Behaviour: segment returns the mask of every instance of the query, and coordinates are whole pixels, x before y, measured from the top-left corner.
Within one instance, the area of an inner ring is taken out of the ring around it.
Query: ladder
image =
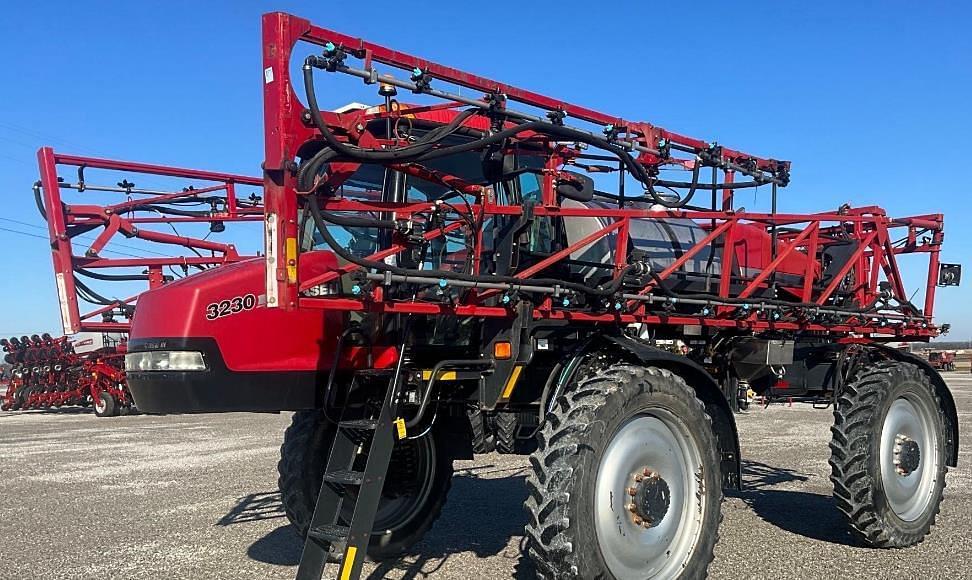
[[[309,525],[296,577],[297,580],[320,580],[329,558],[340,563],[339,580],[359,579],[396,438],[403,435],[404,420],[396,418],[400,383],[401,359],[399,364],[390,377],[378,418],[359,418],[346,420],[343,411],[330,452],[315,510]],[[353,506],[353,515],[349,523],[340,521],[340,515],[347,504]],[[365,462],[364,471],[356,470],[356,463],[360,467],[363,458]]]

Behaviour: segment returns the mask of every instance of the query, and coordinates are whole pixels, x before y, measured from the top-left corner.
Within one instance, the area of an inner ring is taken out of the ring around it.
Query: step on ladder
[[[339,580],[359,579],[396,438],[404,436],[404,421],[396,418],[398,397],[401,381],[399,371],[391,375],[378,418],[345,420],[343,412],[330,453],[315,510],[309,526],[296,577],[297,580],[320,580],[328,560],[336,561],[340,564]],[[339,520],[346,503],[353,504],[353,514],[349,526]],[[362,454],[365,460],[364,471],[355,470],[355,463],[360,465]]]

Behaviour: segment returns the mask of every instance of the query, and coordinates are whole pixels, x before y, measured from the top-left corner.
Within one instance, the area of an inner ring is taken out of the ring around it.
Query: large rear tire
[[[376,560],[398,557],[423,537],[440,514],[449,490],[453,473],[452,461],[437,443],[434,429],[431,435],[396,443],[370,541],[368,556]],[[304,538],[317,501],[329,452],[335,435],[335,426],[319,411],[297,411],[285,433],[278,468],[282,502],[287,516],[301,538]],[[341,516],[345,522],[351,518],[349,513]]]
[[[913,364],[883,361],[866,368],[844,387],[836,401],[830,464],[836,504],[860,539],[868,545],[886,548],[907,547],[921,542],[933,526],[942,500],[946,474],[945,425],[940,402],[928,376]]]
[[[530,494],[525,504],[530,516],[526,525],[527,549],[541,577],[563,579],[703,578],[713,557],[721,517],[722,485],[716,438],[702,402],[681,377],[659,368],[619,364],[596,371],[573,385],[557,401],[538,437],[538,449],[530,458],[532,473],[526,478]]]

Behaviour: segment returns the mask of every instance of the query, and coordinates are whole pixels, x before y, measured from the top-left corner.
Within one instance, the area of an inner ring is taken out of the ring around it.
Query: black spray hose
[[[42,183],[38,181],[33,184],[33,190],[35,202],[38,210],[45,222],[47,221],[47,214],[44,205],[41,193],[41,187]]]
[[[394,150],[374,149],[366,149],[349,145],[338,140],[329,130],[323,120],[317,101],[314,86],[312,62],[319,57],[312,55],[307,58],[303,66],[303,75],[306,96],[313,121],[330,147],[339,153],[353,158],[362,159],[374,162],[384,162],[399,161],[428,151],[433,147],[443,138],[457,129],[466,120],[478,112],[474,109],[465,111],[459,115],[449,124],[430,132],[414,143]]]
[[[147,281],[151,278],[146,274],[105,274],[96,272],[82,268],[75,268],[74,271],[89,278],[106,281]]]
[[[688,185],[690,190],[680,197],[678,202],[659,201],[661,204],[669,208],[676,209],[683,208],[688,205],[698,189],[699,183],[700,169],[701,165],[697,158],[693,167],[692,180]],[[656,201],[662,198],[654,191],[654,185],[659,183],[656,181],[649,180],[643,182],[650,196]]]
[[[38,210],[43,220],[47,222],[48,218],[41,194],[41,182],[37,181],[33,186],[34,199]],[[76,225],[68,227],[68,235],[72,238],[76,236],[81,235],[98,228],[98,225]]]
[[[212,212],[208,211],[195,211],[176,209],[166,206],[161,206],[149,204],[131,207],[130,211],[153,211],[162,214],[167,214],[191,217],[207,217],[212,216]]]
[[[85,298],[88,302],[108,306],[120,305],[120,301],[116,300],[111,300],[95,292],[75,277],[75,285],[86,294]]]
[[[347,216],[321,210],[320,212],[326,221],[333,224],[345,227],[376,228],[389,229],[395,229],[398,225],[394,220],[384,220],[373,218],[366,218]]]
[[[361,258],[346,250],[330,233],[315,196],[310,194],[307,198],[307,204],[318,230],[332,251],[342,258],[361,267],[406,276],[433,276],[448,280],[459,280],[473,282],[489,282],[516,285],[523,284],[526,280],[513,277],[489,275],[479,276],[444,270],[417,270],[402,268],[385,263]],[[559,286],[577,293],[598,296],[609,296],[615,294],[621,286],[624,277],[633,266],[627,266],[616,279],[606,286],[594,288],[581,284],[555,279],[542,279],[530,278],[529,281],[537,285],[544,285],[552,287]]]
[[[695,183],[694,188],[700,190],[718,190],[727,189],[731,190],[757,187],[765,183],[757,181],[748,181],[746,182],[722,183],[713,184],[709,183]],[[692,182],[671,181],[658,179],[654,183],[655,186],[675,188],[680,188],[693,187]]]
[[[655,202],[670,208],[681,208],[688,204],[695,192],[695,186],[678,203],[666,200],[657,194],[651,186],[655,179],[627,150],[609,141],[575,129],[541,121],[526,122],[471,142],[437,149],[432,149],[442,138],[458,129],[460,124],[477,111],[473,110],[465,111],[440,130],[434,130],[412,145],[393,150],[367,150],[342,143],[330,132],[323,120],[316,98],[314,86],[312,62],[317,56],[311,56],[304,62],[303,71],[306,97],[313,121],[329,146],[340,154],[359,160],[375,162],[404,161],[424,161],[473,150],[481,149],[486,146],[499,143],[526,131],[532,131],[568,140],[582,142],[611,152],[616,155],[636,178],[645,185],[648,193]],[[693,183],[698,184],[698,168],[693,173]]]

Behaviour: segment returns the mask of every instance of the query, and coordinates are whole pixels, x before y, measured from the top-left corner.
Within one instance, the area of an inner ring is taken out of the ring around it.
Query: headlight
[[[146,352],[127,353],[125,357],[125,369],[130,372],[161,371],[203,371],[207,369],[202,352],[193,351],[150,351]]]

